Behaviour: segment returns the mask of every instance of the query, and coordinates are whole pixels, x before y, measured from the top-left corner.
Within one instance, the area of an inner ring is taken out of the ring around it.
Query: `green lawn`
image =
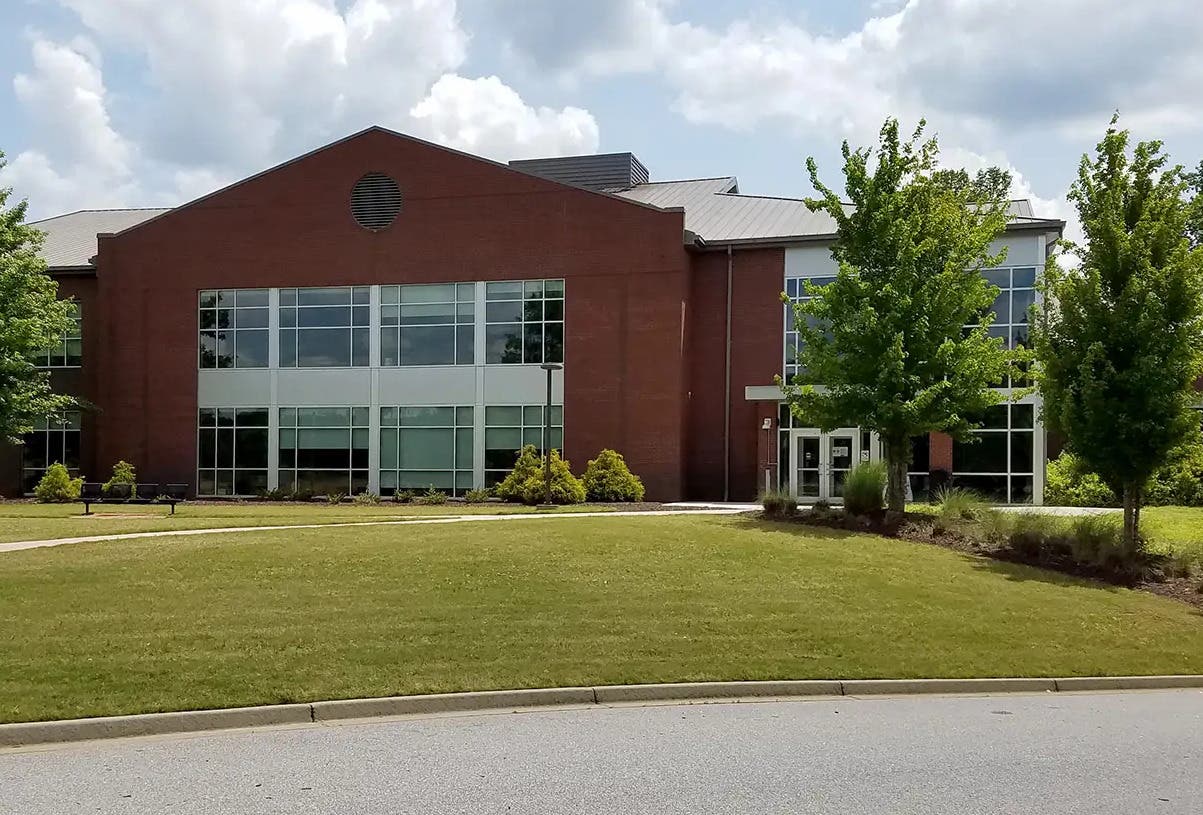
[[[825,677],[888,677],[1177,673],[1203,673],[1203,617],[1189,606],[1140,592],[1085,583],[1049,572],[971,557],[929,545],[727,516],[587,519],[429,526],[338,528],[115,541],[0,554],[0,720],[12,721],[421,692],[602,683]]]
[[[1142,510],[1142,530],[1149,539],[1153,548],[1162,551],[1168,550],[1183,553],[1191,553],[1203,563],[1203,507],[1150,507]]]
[[[547,511],[513,504],[473,504],[452,503],[440,506],[384,503],[376,505],[339,504],[229,503],[180,503],[171,516],[168,507],[156,505],[94,505],[94,515],[84,517],[82,504],[47,504],[0,502],[0,543],[5,542],[139,532],[243,526],[273,526],[293,524],[320,524],[399,519],[418,516],[441,515],[530,513]],[[606,511],[614,508],[583,505],[557,508],[553,511]]]

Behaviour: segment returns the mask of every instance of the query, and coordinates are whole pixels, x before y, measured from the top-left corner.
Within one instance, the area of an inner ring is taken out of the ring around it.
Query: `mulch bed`
[[[848,516],[840,510],[828,510],[823,512],[803,511],[787,517],[761,515],[767,519],[840,530],[860,532],[939,546],[966,554],[1041,568],[1072,576],[1149,592],[1183,602],[1203,610],[1203,585],[1198,577],[1188,578],[1163,577],[1134,579],[1108,570],[1076,562],[1066,553],[1060,556],[1050,556],[1046,553],[1031,557],[1009,546],[984,544],[980,540],[936,524],[933,515],[918,513],[880,513],[870,516]]]

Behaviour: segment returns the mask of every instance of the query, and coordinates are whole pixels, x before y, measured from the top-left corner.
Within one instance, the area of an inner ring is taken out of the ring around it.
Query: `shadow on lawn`
[[[804,525],[789,521],[768,520],[761,517],[750,515],[737,515],[734,520],[741,530],[778,533],[791,533],[801,537],[840,540],[855,537],[866,533],[856,531],[817,526]]]

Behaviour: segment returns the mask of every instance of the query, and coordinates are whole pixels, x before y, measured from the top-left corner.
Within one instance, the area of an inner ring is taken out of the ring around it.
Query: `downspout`
[[[730,501],[730,446],[731,400],[732,306],[733,256],[732,245],[727,245],[726,303],[725,326],[725,368],[723,448],[724,452],[723,497],[724,502]]]

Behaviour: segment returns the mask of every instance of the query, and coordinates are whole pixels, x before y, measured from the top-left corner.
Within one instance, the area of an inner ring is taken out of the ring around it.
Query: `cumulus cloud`
[[[594,117],[583,109],[572,107],[557,110],[545,107],[534,108],[526,104],[518,94],[495,76],[473,79],[446,74],[435,83],[427,96],[409,112],[417,124],[416,134],[459,149],[497,159],[593,153],[598,148],[599,130]]]
[[[470,78],[459,75],[470,42],[451,0],[262,0],[247,4],[216,0],[165,3],[158,0],[57,0],[75,13],[88,38],[64,43],[34,36],[31,69],[13,82],[17,99],[30,118],[33,149],[14,157],[4,177],[39,215],[54,214],[69,200],[88,206],[178,203],[368,125],[380,124],[502,159],[534,154],[596,151],[597,123],[587,111],[572,107],[556,109],[531,105],[497,77]],[[141,85],[129,90],[140,104],[121,106],[119,116],[105,88],[101,56],[112,51],[144,68]]]

